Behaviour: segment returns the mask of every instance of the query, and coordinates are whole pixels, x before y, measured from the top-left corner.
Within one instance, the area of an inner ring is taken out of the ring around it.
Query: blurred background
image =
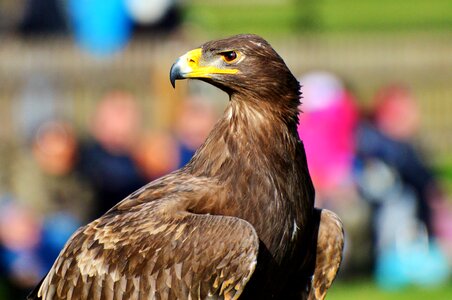
[[[210,86],[197,82],[179,82],[173,91],[167,75],[175,58],[206,41],[239,33],[256,33],[266,38],[281,55],[303,86],[303,105],[299,133],[305,143],[310,169],[317,191],[317,205],[335,210],[345,222],[347,240],[344,264],[328,299],[447,299],[452,297],[451,267],[452,259],[452,66],[452,2],[447,0],[378,1],[322,0],[209,1],[205,0],[0,0],[0,299],[22,299],[47,271],[67,239],[76,228],[98,216],[140,186],[184,165],[203,141],[227,104],[227,96]]]

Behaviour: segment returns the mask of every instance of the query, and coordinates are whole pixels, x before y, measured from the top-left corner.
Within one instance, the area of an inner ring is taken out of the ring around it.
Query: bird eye
[[[234,51],[228,51],[226,52],[222,52],[221,54],[224,60],[229,63],[233,61],[237,58],[237,53]]]

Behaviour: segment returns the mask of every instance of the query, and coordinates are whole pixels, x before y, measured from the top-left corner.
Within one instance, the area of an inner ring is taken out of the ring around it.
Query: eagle
[[[198,79],[214,85],[229,95],[229,101],[223,115],[187,165],[146,185],[121,201],[102,216],[76,231],[68,241],[49,272],[27,299],[87,299],[91,300],[152,299],[285,299],[323,299],[336,276],[342,259],[343,241],[343,230],[341,221],[332,211],[314,208],[315,191],[309,175],[304,147],[297,133],[300,98],[300,85],[284,62],[267,41],[257,35],[243,34],[209,42],[179,57],[170,69],[170,80],[173,86],[178,79]]]

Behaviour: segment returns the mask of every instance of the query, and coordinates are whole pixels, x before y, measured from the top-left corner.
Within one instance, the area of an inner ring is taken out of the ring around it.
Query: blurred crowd
[[[450,268],[452,232],[452,209],[423,149],[418,140],[418,131],[421,124],[421,114],[416,97],[407,86],[399,84],[390,84],[377,91],[369,106],[360,108],[353,92],[338,76],[327,72],[312,72],[301,77],[303,101],[299,133],[305,145],[310,172],[316,188],[316,206],[332,209],[339,214],[344,223],[346,232],[345,255],[342,276],[353,275],[371,271],[380,287],[387,289],[397,289],[410,285],[433,286],[444,282],[449,278]]]
[[[420,125],[421,115],[415,98],[408,87],[397,85],[386,86],[377,92],[370,106],[360,107],[351,90],[346,87],[340,78],[331,73],[318,71],[306,74],[300,78],[303,94],[300,118],[299,134],[305,145],[309,167],[316,189],[316,205],[336,211],[344,221],[346,232],[345,260],[340,274],[345,277],[360,274],[373,274],[383,288],[394,289],[410,284],[433,285],[446,281],[449,274],[449,260],[452,254],[452,210],[448,205],[444,193],[417,142],[416,136]],[[58,117],[44,119],[29,127],[25,140],[19,145],[1,150],[10,152],[8,161],[1,162],[0,187],[0,267],[3,281],[7,286],[11,298],[17,299],[24,296],[47,271],[70,235],[80,226],[101,215],[122,199],[145,184],[186,164],[205,139],[219,117],[218,111],[213,103],[199,96],[187,98],[179,104],[172,127],[167,130],[146,129],[143,123],[142,109],[132,93],[122,90],[110,90],[98,101],[87,128],[81,131],[69,120]]]

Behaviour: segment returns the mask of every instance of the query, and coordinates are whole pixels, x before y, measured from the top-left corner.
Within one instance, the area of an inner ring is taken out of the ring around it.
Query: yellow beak
[[[207,64],[203,59],[201,47],[188,52],[177,59],[176,61],[172,66],[170,72],[170,80],[173,87],[175,87],[175,81],[179,79],[194,78],[212,78],[212,75],[219,74],[235,74],[239,71],[236,69],[225,69],[215,66]]]

